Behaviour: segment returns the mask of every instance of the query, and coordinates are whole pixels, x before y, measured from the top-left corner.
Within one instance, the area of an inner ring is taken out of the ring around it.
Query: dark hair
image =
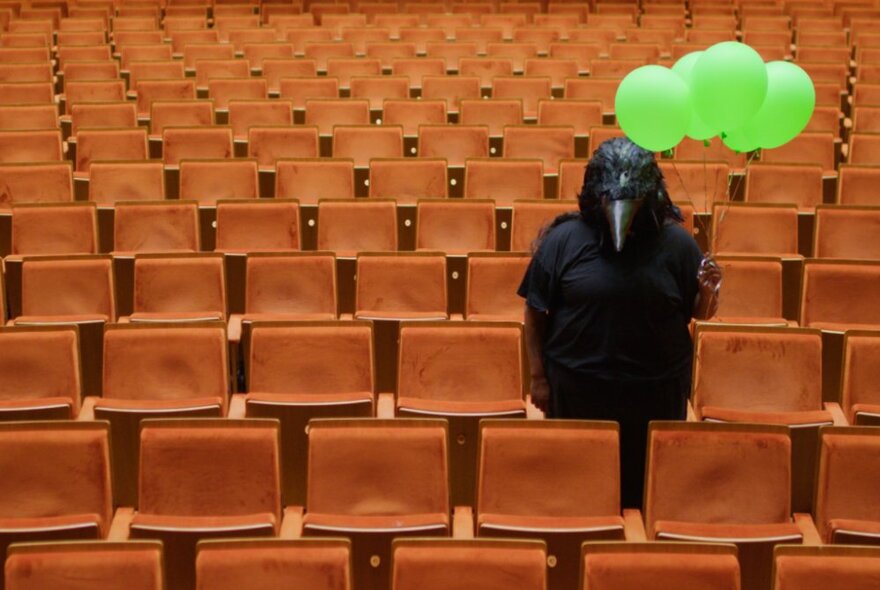
[[[604,235],[608,235],[608,224],[602,209],[602,198],[613,200],[643,198],[644,202],[633,223],[633,228],[639,233],[656,233],[663,224],[670,220],[682,222],[681,212],[672,203],[668,194],[664,178],[652,152],[643,149],[624,136],[604,141],[593,154],[585,169],[583,184],[577,199],[579,211],[560,215],[541,230],[533,246],[533,251],[553,229],[562,223],[579,219],[600,229]]]

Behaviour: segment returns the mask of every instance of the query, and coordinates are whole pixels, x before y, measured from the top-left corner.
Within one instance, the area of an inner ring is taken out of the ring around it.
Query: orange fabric
[[[576,200],[581,191],[583,184],[583,178],[587,162],[584,160],[564,160],[560,162],[558,184],[557,198],[561,200]]]
[[[316,77],[300,79],[294,78],[280,80],[279,85],[280,98],[293,102],[294,109],[305,109],[307,101],[319,99],[336,99],[339,95],[339,81],[334,78],[320,78]],[[315,115],[315,110],[313,106],[313,118]],[[313,119],[311,124],[317,124]]]
[[[170,257],[136,258],[134,268],[134,313],[161,314],[193,314],[226,319],[226,290],[224,270],[224,261],[221,255],[204,255],[189,257]]]
[[[812,425],[833,424],[831,413],[823,410],[805,411],[789,411],[785,412],[773,411],[752,411],[706,405],[699,410],[703,419],[713,421],[775,424],[796,426],[803,425]]]
[[[304,126],[294,127],[252,127],[247,132],[248,146],[248,156],[256,159],[261,169],[275,169],[278,160],[290,158],[317,158],[319,154],[319,139],[317,128]]]
[[[73,200],[72,177],[72,167],[67,163],[40,163],[8,164],[0,166],[0,207],[5,208],[13,203],[22,202],[65,202]]]
[[[539,200],[544,198],[543,165],[540,160],[471,159],[466,162],[464,194],[465,198],[493,199],[498,206],[509,206],[514,200],[521,199]]]
[[[216,415],[221,415],[224,404],[223,396],[209,397],[211,396],[180,399],[124,399],[102,398],[96,400],[95,405],[96,410],[103,410],[107,412],[118,412],[143,411],[146,415],[153,411],[157,411],[156,416],[161,417],[161,412],[169,412],[173,411],[188,412],[203,410],[216,410]]]
[[[369,100],[371,109],[381,111],[385,100],[390,99],[407,99],[410,95],[409,78],[405,76],[384,76],[380,73],[376,75],[352,78],[350,94],[352,98],[365,98]]]
[[[383,111],[383,121],[390,125],[402,125],[405,136],[417,136],[419,125],[426,124],[447,124],[447,109],[445,101],[437,100],[388,99],[384,102]],[[400,74],[406,71],[395,62],[393,72]],[[416,75],[411,73],[409,75],[411,85],[415,84]],[[425,59],[419,57],[420,61]]]
[[[321,199],[351,199],[355,198],[354,185],[354,165],[352,160],[316,159],[312,160],[294,160],[277,162],[276,170],[275,198],[297,198],[302,205],[314,205]]]
[[[853,164],[870,165],[877,165],[880,161],[880,145],[874,136],[876,134],[861,134],[855,133],[850,137],[849,156],[849,163]]]
[[[416,249],[441,251],[454,255],[466,254],[470,252],[495,250],[495,204],[490,201],[437,200],[433,201],[419,201],[416,218]]]
[[[255,200],[251,203],[240,203],[224,202],[218,203],[216,223],[216,252],[249,252],[299,250],[300,246],[299,225],[299,208],[297,203],[271,200]],[[256,165],[251,168],[256,182]]]
[[[440,590],[452,587],[469,588],[479,588],[483,590],[506,590],[513,585],[522,590],[544,590],[546,586],[545,550],[540,544],[508,546],[493,542],[472,541],[467,543],[454,541],[445,543],[433,542],[399,544],[395,546],[393,560],[392,587],[396,590]]]
[[[867,264],[838,264],[822,261],[807,261],[804,270],[804,279],[801,309],[801,325],[843,330],[862,326],[873,327],[880,323],[880,309],[876,304],[878,296],[877,289],[880,285],[880,267]]]
[[[362,251],[397,251],[397,207],[393,201],[374,201],[359,199],[361,200],[343,200],[323,201],[318,204],[318,225],[317,246],[319,250],[331,251],[342,257],[351,257]]]
[[[382,72],[381,62],[377,59],[371,58],[360,58],[332,57],[327,60],[327,77],[336,78],[339,82],[340,88],[347,89],[351,87],[351,77],[380,76]]]
[[[490,402],[522,399],[522,374],[521,331],[518,326],[487,326],[465,323],[457,324],[424,326],[410,325],[401,327],[397,393],[400,397],[440,401],[465,402]]]
[[[420,199],[447,198],[447,168],[445,160],[421,158],[404,158],[400,159],[375,159],[370,162],[369,197],[395,199],[398,204],[415,204]]]
[[[713,407],[712,417],[720,419],[736,419],[737,412],[741,412],[743,418],[765,413],[815,412],[822,409],[821,375],[822,365],[822,344],[820,334],[782,330],[716,331],[698,330],[696,337],[693,385],[693,402],[698,415],[706,405]],[[828,417],[823,412],[823,420]]]
[[[320,134],[325,136],[333,134],[333,128],[338,125],[370,125],[369,101],[362,99],[315,99],[307,98],[305,102],[305,124],[317,126]],[[282,98],[288,98],[287,94],[282,85]]]
[[[114,286],[112,260],[105,258],[90,259],[46,260],[25,260],[22,266],[22,316],[49,316],[98,315],[112,322],[116,319]]]
[[[820,207],[816,209],[815,237],[815,249],[814,256],[819,258],[867,259],[880,260],[880,248],[874,238],[880,231],[880,209],[862,209],[831,207]]]
[[[692,590],[740,590],[739,564],[735,555],[661,552],[641,552],[637,549],[632,551],[588,553],[584,558],[583,571],[583,590],[641,590],[648,587],[658,590],[674,590],[685,588]]]
[[[778,523],[725,523],[683,522],[659,520],[654,523],[654,536],[659,540],[665,540],[713,542],[759,542],[767,540],[773,540],[779,543],[801,543],[802,534],[798,526],[793,523],[786,522]]]
[[[866,334],[851,334],[846,337],[842,373],[842,407],[847,414],[851,422],[855,423],[855,414],[859,408],[880,413],[880,392],[876,386],[877,381],[880,377],[880,339]]]
[[[183,159],[228,159],[233,157],[233,139],[231,127],[217,127],[173,127],[165,129],[163,133],[163,160],[166,166],[178,166]]]
[[[256,256],[248,258],[247,267],[245,302],[247,315],[262,314],[324,314],[336,318],[335,259],[327,255],[309,255],[307,256]]]
[[[341,428],[328,423],[313,423],[309,430],[307,492],[307,525],[325,521],[343,526],[348,517],[357,517],[348,522],[353,526],[395,526],[393,523],[447,525],[449,516],[447,440],[446,429],[438,422],[394,422],[369,419],[350,423]],[[412,519],[408,522],[402,519],[408,516]]]
[[[570,201],[565,202],[539,201],[518,201],[513,204],[513,216],[511,226],[511,251],[518,252],[531,252],[533,244],[544,227],[553,221],[558,215],[577,211],[577,204]]]
[[[352,158],[356,167],[368,167],[373,158],[403,158],[403,131],[401,127],[385,126],[345,126],[337,124],[333,128],[333,157]]]
[[[482,513],[478,516],[477,524],[480,535],[489,537],[515,533],[528,533],[537,536],[547,533],[567,532],[606,533],[615,532],[622,541],[624,536],[624,519],[619,516],[593,516],[589,517],[569,516],[523,515]]]
[[[12,254],[23,255],[94,254],[98,251],[97,216],[95,205],[86,203],[78,204],[32,205],[21,205],[13,206],[12,217]]]
[[[528,77],[522,76],[497,76],[493,79],[492,92],[493,98],[506,99],[516,98],[522,100],[524,118],[536,119],[538,115],[538,104],[541,99],[550,99],[552,91],[552,82],[550,78],[545,76],[532,76]]]
[[[880,585],[880,556],[854,555],[808,555],[786,554],[775,557],[775,571],[774,590],[822,590],[839,587],[849,590],[872,590]]]
[[[783,290],[782,263],[778,260],[756,260],[727,258],[717,260],[724,274],[723,285],[719,298],[716,317],[729,322],[745,319],[778,322],[782,322],[783,300]]]
[[[542,160],[544,165],[544,174],[554,174],[558,172],[559,162],[564,159],[574,158],[574,129],[570,127],[511,126],[506,128],[504,132],[504,158],[537,158]]]
[[[466,125],[485,125],[489,127],[489,133],[491,137],[502,137],[504,127],[508,125],[516,125],[523,122],[523,108],[522,101],[518,99],[494,99],[490,101],[479,99],[462,99],[460,103],[459,124]],[[459,67],[460,71],[467,66],[469,61],[476,61],[481,62],[485,60],[492,62],[501,61],[511,68],[509,60],[494,60],[490,58],[476,58],[469,60],[463,58]],[[492,77],[483,80],[483,87],[490,87]]]
[[[35,105],[8,105],[0,106],[0,130],[45,129],[58,129],[58,119],[57,106],[50,104],[39,104]]]
[[[297,77],[317,77],[317,70],[314,62],[292,58],[272,58],[270,59],[264,59],[262,65],[262,75],[267,80],[269,93],[276,93],[280,92],[281,84],[281,80]]]
[[[196,99],[196,86],[191,77],[187,79],[153,79],[143,80],[137,83],[137,107],[139,117],[149,117],[154,103],[160,101],[190,101]]]
[[[78,134],[81,129],[110,128],[137,128],[137,115],[135,104],[128,102],[126,103],[114,103],[94,104],[82,103],[71,106],[70,113],[72,122],[71,135],[77,136],[77,144],[79,139]]]
[[[266,99],[268,95],[268,87],[265,79],[259,78],[246,77],[244,78],[233,78],[227,79],[221,78],[209,79],[208,84],[208,97],[214,100],[216,109],[220,110],[229,109],[231,100],[255,100]]]
[[[749,432],[729,426],[707,424],[698,429],[653,428],[649,436],[646,486],[645,519],[649,538],[654,538],[657,520],[693,523],[736,524],[762,524],[789,523],[790,517],[791,444],[788,435],[769,427],[763,432]],[[689,502],[681,501],[688,496]]]
[[[165,190],[164,169],[161,162],[94,162],[90,167],[89,194],[89,200],[101,205],[113,204],[119,201],[159,201],[165,199]]]
[[[278,441],[277,425],[265,422],[252,424],[225,422],[221,420],[204,420],[196,426],[192,421],[179,426],[172,422],[144,426],[141,431],[141,444],[139,490],[139,522],[155,525],[163,521],[174,526],[197,527],[201,524],[221,527],[227,517],[236,517],[229,523],[238,527],[251,523],[258,524],[278,523],[280,519],[280,505]],[[212,517],[218,520],[192,520],[191,517]],[[166,520],[167,517],[190,517],[179,520]]]
[[[88,173],[91,162],[101,160],[144,160],[148,158],[147,131],[143,128],[132,129],[86,130],[80,131],[77,136],[76,163],[76,171]]]
[[[8,522],[14,527],[69,526],[79,523],[97,523],[101,536],[105,535],[112,516],[112,504],[109,462],[109,447],[107,425],[98,423],[9,423],[0,425],[0,468],[5,475],[0,480],[0,518],[16,520]]]
[[[123,580],[128,590],[159,590],[163,589],[162,551],[159,545],[108,543],[98,545],[90,543],[48,545],[17,547],[12,550],[6,566],[7,577],[6,590],[40,590],[48,588],[59,590],[115,590]]]
[[[431,534],[449,528],[449,514],[439,513],[392,514],[388,515],[380,514],[359,515],[343,514],[327,514],[310,512],[304,516],[303,522],[306,529],[330,531],[337,535],[361,531],[377,531],[396,530],[405,531],[409,529],[421,530],[423,534]]]
[[[463,400],[430,399],[402,396],[398,396],[397,401],[398,411],[410,415],[420,414],[429,416],[436,415],[448,416],[453,415],[487,417],[521,417],[525,415],[525,402],[521,399],[487,400],[473,400],[469,399]]]
[[[201,515],[197,516],[183,515],[150,514],[140,513],[135,514],[131,524],[133,529],[150,530],[178,530],[197,531],[208,534],[221,531],[227,533],[232,530],[240,530],[241,535],[253,534],[258,530],[268,529],[274,532],[277,526],[276,515],[269,512],[264,513],[242,514],[215,516],[211,515]]]
[[[523,301],[515,294],[530,261],[527,256],[471,256],[468,260],[468,264],[465,318],[469,320],[494,319],[502,319],[512,321],[523,321]]]
[[[356,317],[362,318],[379,317],[421,317],[446,319],[447,315],[446,294],[446,261],[443,255],[403,255],[361,256],[357,259]]]
[[[566,100],[539,100],[538,105],[538,125],[570,125],[574,127],[576,136],[587,136],[591,127],[602,125],[602,106],[600,102],[596,101]],[[545,60],[535,60],[535,64]],[[570,62],[576,68],[575,61]]]
[[[233,130],[234,138],[239,139],[247,139],[249,128],[259,126],[292,126],[293,122],[292,113],[292,102],[279,100],[234,100],[229,105],[229,123]]]
[[[705,146],[703,141],[686,138],[675,148],[675,158],[680,160],[707,161],[725,161],[733,172],[741,172],[745,169],[747,162],[747,155],[743,152],[735,152],[723,144],[721,138],[716,136],[711,139],[709,147]]]
[[[116,207],[114,227],[114,251],[119,252],[152,252],[197,251],[199,247],[198,212],[196,203],[184,202],[164,202],[160,204],[121,204]]]
[[[840,205],[880,205],[880,199],[877,195],[876,189],[877,183],[880,178],[880,170],[871,166],[860,166],[842,165],[839,169],[837,200]]]
[[[480,78],[463,74],[455,77],[441,76],[424,76],[422,80],[422,91],[421,95],[423,99],[444,99],[447,103],[447,109],[449,113],[458,113],[460,101],[464,99],[476,99],[481,98],[480,91]]]
[[[315,326],[293,326],[287,327],[254,327],[251,334],[249,390],[263,393],[327,394],[373,392],[372,330],[367,325]]]
[[[714,253],[725,254],[798,255],[798,210],[793,206],[759,206],[724,204],[713,207],[712,248]]]
[[[329,590],[349,590],[351,584],[350,559],[350,550],[347,543],[342,541],[310,541],[228,542],[204,544],[199,547],[196,563],[197,578],[201,587],[217,590],[233,590],[246,587],[251,590],[274,590],[281,588],[292,590],[310,590],[318,588]]]
[[[180,176],[179,199],[184,200],[194,200],[203,205],[216,205],[219,199],[257,199],[259,195],[259,187],[257,162],[252,160],[236,159],[217,161],[204,160],[184,161],[180,163]]]
[[[788,143],[775,149],[762,151],[762,161],[768,163],[806,163],[819,165],[822,169],[824,175],[836,174],[834,163],[834,135],[830,133],[803,133]]]
[[[592,429],[583,425],[537,424],[527,428],[504,423],[492,424],[487,422],[482,424],[479,463],[477,510],[479,525],[521,526],[545,529],[610,526],[621,527],[618,434],[617,428]],[[590,472],[592,477],[585,479],[576,474]]]
[[[696,211],[702,213],[710,212],[715,202],[725,202],[729,200],[729,177],[730,169],[727,163],[715,161],[706,162],[702,161],[658,160],[658,164],[664,176],[671,199],[677,204],[689,205]],[[581,170],[581,179],[584,174]]]
[[[481,125],[424,125],[419,128],[418,147],[418,154],[422,157],[437,157],[446,159],[449,167],[463,167],[468,158],[489,158],[489,127]]]
[[[854,429],[849,432],[843,429],[827,429],[822,434],[819,463],[818,482],[814,512],[817,527],[825,542],[831,542],[833,531],[838,528],[846,529],[851,524],[854,530],[868,530],[880,536],[880,506],[876,501],[880,488],[880,451],[880,437],[873,435],[870,429]],[[844,523],[843,521],[867,521],[864,523]]]
[[[195,83],[197,88],[202,89],[207,89],[211,79],[226,78],[233,78],[237,79],[249,77],[249,65],[246,61],[238,59],[211,59],[209,60],[200,60],[195,66]]]
[[[71,329],[60,329],[51,331],[7,330],[0,332],[0,373],[4,376],[0,383],[0,400],[6,402],[30,400],[63,399],[72,406],[72,415],[76,414],[79,408],[81,392],[81,380],[77,333]]]
[[[748,168],[746,180],[746,201],[756,203],[776,203],[795,204],[803,210],[812,210],[823,202],[822,167],[813,165],[753,164]]]
[[[225,398],[227,390],[225,334],[223,328],[207,327],[132,327],[128,328],[108,330],[105,335],[104,354],[103,397],[109,399],[154,400],[186,400],[210,397]]]

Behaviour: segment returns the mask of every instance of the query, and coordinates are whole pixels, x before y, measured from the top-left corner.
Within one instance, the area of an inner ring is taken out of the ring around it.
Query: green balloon
[[[687,54],[681,58],[673,65],[671,69],[678,74],[691,89],[692,77],[693,68],[697,61],[702,55],[703,51],[696,51]],[[686,133],[687,137],[697,140],[706,140],[718,135],[720,129],[716,129],[709,126],[694,112],[688,129]]]
[[[738,129],[757,113],[765,99],[768,84],[766,67],[760,55],[752,48],[742,43],[729,41],[716,44],[706,50],[694,64],[691,76],[692,100],[696,114],[710,127],[721,130],[733,130]]]
[[[759,111],[744,125],[743,130],[763,148],[770,149],[778,147],[792,140],[807,126],[815,107],[816,98],[813,83],[809,75],[798,65],[783,61],[774,61],[766,64],[768,79],[768,88],[766,97]]]
[[[665,151],[677,145],[684,137],[690,123],[692,109],[687,86],[679,76],[668,68],[655,65],[641,66],[626,76],[619,86],[615,98],[615,110],[617,119],[623,131],[636,144],[650,151]]]
[[[722,133],[722,142],[729,148],[737,152],[748,152],[757,149],[760,145],[742,128],[729,132]]]

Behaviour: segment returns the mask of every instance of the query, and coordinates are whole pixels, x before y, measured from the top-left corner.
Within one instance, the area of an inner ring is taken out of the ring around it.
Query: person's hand
[[[530,390],[532,403],[540,410],[547,414],[549,408],[550,390],[549,384],[545,376],[535,377],[531,378]]]
[[[704,257],[699,268],[697,277],[700,295],[701,299],[707,302],[718,296],[722,280],[722,270],[715,260],[713,256],[709,254]]]

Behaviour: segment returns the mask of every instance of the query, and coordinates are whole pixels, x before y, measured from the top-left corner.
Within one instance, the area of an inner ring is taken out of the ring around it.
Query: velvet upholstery
[[[454,323],[450,324],[411,324],[400,327],[400,352],[398,370],[398,405],[418,404],[419,400],[471,402],[477,407],[480,402],[517,401],[522,399],[522,360],[520,327],[512,324],[497,324]]]
[[[55,526],[73,536],[76,526],[98,527],[92,531],[100,537],[106,536],[112,515],[112,498],[109,463],[108,425],[97,422],[21,422],[0,424],[0,469],[4,475],[0,480],[0,520],[5,531],[13,532],[17,529],[36,529]],[[38,530],[31,533],[32,538],[38,538]]]
[[[857,332],[847,334],[845,338],[841,391],[842,407],[851,423],[859,423],[859,413],[862,412],[880,415],[880,391],[876,386],[880,377],[880,338],[873,334]]]
[[[522,321],[524,313],[523,301],[515,294],[530,261],[528,256],[505,253],[496,256],[490,255],[469,255],[468,264],[465,306],[465,320],[489,320]]]
[[[319,199],[351,199],[355,198],[354,181],[354,161],[334,159],[320,159],[282,160],[276,164],[275,198],[296,198],[301,204],[316,205]]]
[[[114,251],[127,253],[148,252],[198,251],[199,245],[198,211],[196,202],[172,202],[126,203],[118,204],[115,211],[114,234]]]
[[[657,526],[658,521],[723,525],[770,524],[783,524],[791,521],[790,496],[791,469],[790,464],[791,443],[785,427],[773,426],[698,424],[681,425],[674,423],[654,422],[649,430],[648,457],[645,497],[645,519],[649,539],[662,532]],[[681,502],[682,497],[689,497],[689,502]]]
[[[48,104],[36,104],[34,105],[8,105],[0,106],[0,130],[47,129],[58,129],[58,114],[56,105]]]
[[[469,98],[460,100],[459,124],[468,125],[485,125],[489,127],[490,137],[503,138],[503,128],[508,125],[520,124],[523,119],[523,105],[520,99],[494,99],[490,101]],[[479,75],[481,80],[481,87],[491,88],[491,80],[497,68],[503,66],[506,70],[504,74],[510,73],[512,66],[509,60],[488,58],[462,58],[459,63],[459,76]]]
[[[63,404],[69,407],[69,417],[74,417],[79,410],[81,391],[81,378],[77,331],[70,326],[50,329],[0,329],[0,373],[3,377],[0,381],[0,410],[20,408],[22,402],[26,402],[28,407],[39,407],[43,405]],[[0,411],[0,419],[4,413]]]
[[[693,386],[693,404],[699,417],[706,407],[752,412],[752,416],[785,412],[814,412],[822,409],[822,346],[821,335],[816,331],[796,329],[749,328],[739,330],[717,329],[704,326],[697,329],[695,340],[695,356]],[[823,414],[823,421],[831,422],[830,415]]]
[[[502,590],[514,587],[524,590],[546,590],[546,549],[542,543],[533,541],[465,540],[421,540],[415,541],[401,540],[395,542],[393,548],[393,559],[392,590],[439,590],[452,587],[488,590]]]
[[[863,259],[880,260],[880,247],[876,243],[875,237],[880,231],[880,208],[856,208],[833,206],[835,207],[818,207],[816,213],[814,257],[821,258]]]
[[[94,254],[98,251],[97,214],[95,205],[88,203],[61,203],[57,204],[30,204],[12,205],[12,254],[20,255]]]
[[[397,208],[394,202],[390,200],[339,199],[341,200],[322,200],[318,205],[318,221],[317,246],[319,250],[333,251],[340,257],[354,257],[358,252],[369,251],[396,251],[398,247],[397,232]]]
[[[775,256],[790,256],[798,254],[798,212],[796,206],[780,205],[747,205],[727,204],[713,206],[712,229],[712,251],[719,254],[755,254]]]
[[[327,76],[337,78],[341,89],[350,89],[351,85],[351,79],[356,76],[358,77],[377,76],[381,75],[382,69],[380,60],[373,58],[341,57],[330,57],[327,61]]]
[[[147,131],[143,128],[135,128],[131,129],[88,129],[80,131],[77,136],[76,160],[75,165],[76,173],[88,173],[92,161],[126,160],[144,160],[148,158]]]
[[[690,590],[740,590],[740,571],[735,548],[731,546],[684,544],[607,543],[603,544],[585,544],[583,550],[583,570],[580,588],[586,590],[674,590],[686,588]]]
[[[164,130],[169,127],[178,127],[182,126],[191,127],[212,125],[215,119],[214,106],[212,102],[207,100],[167,100],[157,101],[152,104],[150,112],[150,137],[161,140]]]
[[[835,146],[833,133],[802,133],[793,140],[780,147],[762,152],[762,161],[768,163],[806,163],[818,165],[823,169],[823,175],[836,175],[834,155]]]
[[[461,99],[481,99],[480,89],[482,83],[478,77],[463,74],[455,77],[443,76],[425,76],[422,80],[422,99],[442,99],[446,101],[448,113],[458,113]]]
[[[559,215],[577,211],[577,204],[570,201],[515,201],[513,205],[513,215],[511,225],[511,245],[510,250],[514,252],[531,252],[541,230],[548,225]]]
[[[350,542],[339,539],[300,539],[294,540],[206,541],[200,543],[197,550],[196,565],[197,590],[233,590],[244,588],[251,590],[275,590],[281,588],[288,590],[351,590]]]
[[[843,330],[857,328],[873,328],[880,324],[880,309],[876,304],[880,282],[880,265],[868,263],[855,263],[851,264],[820,260],[810,260],[805,263],[801,307],[801,326],[832,330]]]
[[[270,201],[236,202],[220,202],[217,207],[216,234],[216,250],[224,252],[247,252],[299,250],[300,245],[299,226],[299,208],[297,202],[277,200]],[[252,171],[256,174],[256,165]]]
[[[156,321],[165,318],[171,319],[187,318],[196,319],[226,319],[226,288],[223,256],[219,254],[203,254],[201,255],[167,256],[140,255],[135,258],[134,271],[134,303],[132,320]]]
[[[29,318],[59,316],[99,316],[105,321],[115,321],[116,317],[112,260],[108,258],[71,258],[69,259],[26,259],[22,266],[22,300],[21,315],[16,321],[25,321]]]
[[[137,95],[136,100],[138,115],[141,119],[149,118],[154,103],[161,101],[173,101],[196,100],[196,84],[191,77],[186,79],[146,79],[137,83]]]
[[[0,162],[5,163],[54,162],[63,161],[60,130],[14,130],[12,131],[0,131]]]
[[[216,78],[208,80],[208,97],[214,100],[216,110],[228,110],[232,100],[259,100],[268,98],[268,86],[266,80],[259,78],[245,77],[243,78]]]
[[[73,200],[72,177],[72,169],[69,163],[58,162],[56,163],[38,163],[10,164],[0,165],[0,207],[7,208],[11,203],[26,202],[64,202]]]
[[[880,586],[880,549],[865,547],[836,547],[832,546],[808,547],[785,546],[777,548],[775,553],[773,590],[825,590],[829,588],[845,588],[849,590],[869,590]]]
[[[238,59],[211,59],[209,60],[199,60],[202,62],[195,65],[195,82],[196,88],[203,90],[207,90],[211,79],[229,78],[238,79],[249,77],[249,65],[246,61]]]
[[[93,104],[83,103],[72,105],[70,111],[72,125],[70,134],[77,137],[77,144],[79,139],[78,134],[81,129],[116,128],[137,128],[137,115],[135,104],[129,103],[109,103]],[[91,158],[95,159],[106,159],[104,158]]]
[[[574,128],[565,126],[550,126],[542,127],[521,125],[523,126],[510,126],[504,129],[504,158],[537,158],[543,160],[544,174],[554,174],[558,173],[559,162],[564,159],[570,159],[574,157]]]
[[[363,126],[348,126],[336,124],[333,128],[333,157],[349,158],[353,160],[355,167],[369,167],[371,160],[375,158],[403,158],[403,132],[402,127],[384,125],[380,126],[367,125]]]
[[[564,160],[560,162],[558,182],[558,188],[556,197],[561,200],[577,200],[582,188],[586,164],[586,160]]]
[[[120,79],[115,80],[84,80],[77,82],[66,82],[64,86],[66,101],[69,106],[81,102],[117,102],[125,100],[125,81]]]
[[[570,125],[574,127],[576,137],[588,136],[590,128],[602,124],[602,104],[598,101],[574,100],[557,100],[545,98],[538,100],[538,125]],[[577,69],[577,63],[573,60],[555,60],[555,64],[548,63],[548,67],[559,67]],[[537,69],[545,60],[541,59],[527,61],[526,67]],[[558,86],[562,87],[563,81]],[[553,86],[557,86],[556,80]]]
[[[246,308],[246,315],[297,314],[327,316],[322,319],[335,319],[336,313],[335,262],[332,255],[310,253],[305,255],[287,256],[249,256],[247,267],[245,304]]]
[[[350,521],[348,528],[397,528],[407,524],[445,529],[449,524],[449,510],[448,475],[445,424],[439,421],[366,419],[355,420],[313,421],[309,429],[309,452],[305,525],[307,533],[327,519],[339,527]],[[406,516],[412,517],[410,522],[403,522]]]
[[[173,127],[165,129],[163,133],[163,160],[166,166],[177,167],[183,159],[228,159],[233,157],[233,137],[231,128],[218,126],[213,127]]]
[[[710,139],[708,148],[703,141],[686,138],[675,148],[675,158],[680,160],[703,161],[722,161],[727,163],[732,172],[743,172],[747,164],[747,155],[742,152],[735,152],[723,143],[719,135]]]
[[[538,76],[534,74],[528,77],[520,76],[497,76],[493,79],[492,90],[493,98],[505,99],[516,98],[522,100],[523,108],[523,115],[525,119],[537,119],[539,100],[551,98],[552,88],[552,82],[549,76]]]
[[[595,127],[590,130],[587,153],[591,154],[595,152],[601,144],[610,139],[617,137],[625,137],[623,130],[618,127],[610,127],[602,126],[600,127]],[[591,70],[593,66],[591,63]]]
[[[464,194],[465,198],[493,199],[498,206],[509,206],[516,199],[544,199],[543,166],[542,161],[535,159],[524,160],[490,159],[473,159],[466,161]]]
[[[877,183],[880,179],[880,170],[873,166],[841,165],[839,171],[837,198],[837,203],[843,205],[865,205],[869,206],[880,205],[880,200],[876,191]]]
[[[850,137],[848,160],[850,164],[865,165],[877,165],[880,161],[880,146],[874,133],[853,133]]]
[[[292,58],[274,58],[264,60],[262,66],[262,76],[267,79],[269,92],[274,93],[280,92],[281,85],[281,81],[285,79],[296,78],[317,77],[317,71],[314,62]]]
[[[360,319],[380,318],[401,319],[421,318],[426,319],[443,319],[447,318],[446,293],[446,261],[444,256],[435,254],[406,254],[359,255],[357,261],[357,279],[355,309],[355,316]]]
[[[795,204],[803,211],[811,211],[823,202],[823,191],[822,182],[823,170],[821,166],[801,164],[752,164],[747,171],[745,201],[751,203]]]
[[[834,539],[839,532],[864,533],[859,544],[880,545],[880,506],[876,500],[880,491],[880,432],[871,427],[837,427],[820,430],[821,442],[815,506],[816,525],[825,543],[839,542]]]
[[[215,206],[220,199],[257,199],[259,195],[259,186],[257,164],[255,160],[236,159],[232,160],[185,160],[180,163],[180,176],[179,199],[197,201],[200,205]]]
[[[162,201],[165,197],[165,186],[164,169],[161,162],[149,161],[139,162],[94,162],[90,167],[89,192],[89,200],[101,205],[111,205],[119,201]]]
[[[319,137],[316,127],[308,126],[287,127],[277,126],[251,126],[247,131],[248,151],[248,156],[257,160],[259,167],[264,170],[275,169],[278,161],[282,159],[299,158],[319,158]]]
[[[370,162],[369,197],[394,199],[399,204],[416,204],[419,199],[438,199],[447,197],[447,168],[445,160],[428,158],[404,158],[400,159],[375,159]]]
[[[696,211],[704,213],[710,212],[714,203],[719,202],[725,202],[729,200],[729,184],[728,179],[730,170],[727,163],[714,160],[709,162],[697,161],[667,160],[659,160],[658,163],[666,181],[668,191],[673,202],[683,204],[690,204]],[[583,176],[583,168],[581,174],[581,181]]]
[[[405,99],[410,96],[409,83],[409,77],[396,75],[384,76],[380,74],[368,76],[354,76],[350,81],[350,94],[352,98],[365,98],[369,100],[371,109],[375,111],[382,111],[384,99]],[[361,61],[365,58],[357,58]]]
[[[320,135],[325,136],[333,135],[333,128],[338,125],[357,126],[370,124],[369,101],[365,99],[316,98],[318,99],[305,99],[305,114],[304,121],[306,125],[317,125]],[[283,85],[281,98],[288,98]]]
[[[495,202],[488,200],[457,200],[440,199],[436,200],[423,200],[418,203],[416,218],[416,249],[441,251],[451,255],[465,255],[470,252],[487,251],[495,251]]]
[[[405,136],[413,137],[417,136],[419,126],[424,124],[441,125],[447,122],[447,107],[445,101],[435,99],[411,100],[389,99],[384,102],[383,119],[387,124],[403,126]],[[406,66],[401,65],[400,60],[396,60],[392,70],[398,74],[408,75],[411,86],[416,87],[416,78],[420,79],[416,73],[406,70]],[[419,58],[420,63],[427,58]]]
[[[250,127],[265,126],[289,126],[293,125],[292,112],[292,102],[280,100],[234,100],[229,103],[229,123],[233,130],[235,140],[247,140]]]
[[[53,86],[51,82],[5,82],[0,82],[0,104],[9,105],[20,104],[24,105],[41,104],[51,104],[54,99]]]
[[[764,259],[723,257],[716,260],[724,272],[723,287],[720,293],[715,319],[722,322],[737,323],[764,323],[783,324],[787,322],[783,317],[783,269],[781,260],[769,258]]]
[[[477,125],[424,125],[419,128],[417,151],[420,157],[428,157],[445,158],[449,167],[463,167],[467,159],[474,158],[489,158],[489,126]],[[453,112],[451,104],[448,112]]]
[[[72,542],[47,544],[17,545],[11,548],[6,567],[6,590],[115,590],[123,586],[130,590],[163,590],[162,547],[158,542]]]

